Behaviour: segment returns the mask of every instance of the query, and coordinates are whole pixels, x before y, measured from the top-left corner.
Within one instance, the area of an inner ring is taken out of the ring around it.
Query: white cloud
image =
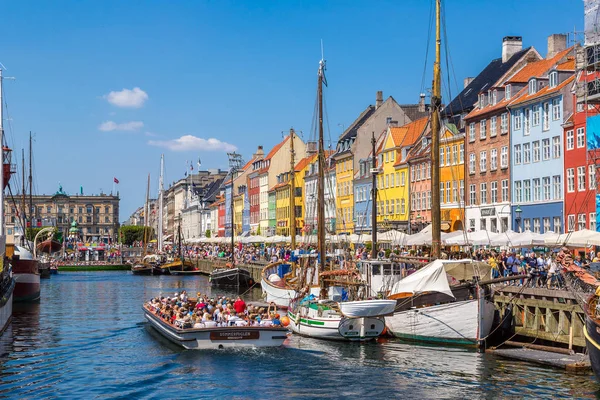
[[[233,151],[237,150],[237,147],[231,144],[219,140],[215,138],[204,139],[191,135],[184,135],[177,139],[165,141],[159,141],[151,140],[147,143],[153,146],[164,147],[170,150],[175,151]]]
[[[118,107],[129,108],[140,108],[144,105],[145,101],[149,98],[147,93],[138,87],[131,89],[124,89],[120,91],[112,91],[103,97],[111,104]]]
[[[145,131],[145,135],[149,137],[158,137],[159,135],[155,133],[147,131],[146,133]]]
[[[105,121],[99,125],[98,130],[107,132],[114,131],[136,131],[140,129],[144,126],[143,122],[139,121],[133,121],[121,123],[116,123],[113,121]]]

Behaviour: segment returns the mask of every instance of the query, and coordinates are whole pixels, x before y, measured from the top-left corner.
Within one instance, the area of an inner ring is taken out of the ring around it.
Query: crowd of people
[[[184,290],[176,293],[171,297],[156,297],[147,302],[146,306],[164,321],[178,328],[184,329],[191,328],[202,328],[236,326],[281,326],[281,321],[275,304],[271,303],[267,308],[246,304],[242,298],[238,296],[235,300],[231,298],[222,296],[212,297],[198,293],[195,299],[188,298],[188,293]]]

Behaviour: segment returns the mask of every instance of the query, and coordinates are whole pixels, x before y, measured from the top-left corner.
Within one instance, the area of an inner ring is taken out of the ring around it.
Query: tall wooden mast
[[[436,258],[440,258],[441,234],[440,188],[440,121],[441,93],[441,85],[440,54],[441,50],[440,17],[441,0],[436,0],[436,57],[434,65],[434,72],[431,102],[431,124],[432,134],[431,157],[431,173],[432,209],[431,213],[432,229],[432,257]]]
[[[318,247],[318,253],[320,258],[319,267],[319,272],[325,271],[326,259],[325,239],[326,235],[325,226],[325,212],[324,173],[325,163],[324,144],[323,121],[323,84],[325,79],[324,74],[326,67],[325,60],[322,58],[319,64],[318,81],[318,128],[319,132],[318,145],[318,171],[317,186],[318,190],[317,195],[317,225]],[[323,288],[322,280],[321,287]]]
[[[376,133],[372,132],[372,167],[371,171],[372,179],[372,242],[372,250],[371,257],[374,261],[378,257],[377,242],[377,198],[378,194],[377,185],[377,166],[376,143],[375,134]]]
[[[26,201],[26,197],[25,174],[25,160],[24,149],[22,149],[22,206],[21,204],[22,212],[22,216],[23,236],[22,235],[21,245],[25,245],[26,231],[27,224]]]
[[[291,245],[291,249],[293,252],[296,248],[296,229],[295,196],[295,158],[294,145],[295,133],[293,127],[290,130],[290,195],[290,227]]]
[[[32,193],[33,189],[32,182],[32,135],[30,130],[29,139],[29,192],[29,212],[30,218],[33,214],[33,206]],[[32,221],[31,217],[30,220]],[[27,213],[24,214],[27,215]]]

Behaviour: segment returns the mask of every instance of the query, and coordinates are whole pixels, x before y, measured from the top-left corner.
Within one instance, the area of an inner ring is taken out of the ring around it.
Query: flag
[[[115,177],[113,178],[114,182],[114,183],[119,184],[119,180]]]
[[[194,168],[193,167],[193,163],[190,163],[190,170],[194,171],[193,170]]]
[[[200,169],[201,165],[201,161],[199,157],[198,159],[198,163],[197,161],[198,169]]]

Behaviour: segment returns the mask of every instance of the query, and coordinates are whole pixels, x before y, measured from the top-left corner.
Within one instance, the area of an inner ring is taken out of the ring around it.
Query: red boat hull
[[[38,301],[40,298],[40,275],[38,271],[38,264],[37,260],[22,260],[12,260],[13,273],[16,283],[14,291],[14,302],[29,302]]]

